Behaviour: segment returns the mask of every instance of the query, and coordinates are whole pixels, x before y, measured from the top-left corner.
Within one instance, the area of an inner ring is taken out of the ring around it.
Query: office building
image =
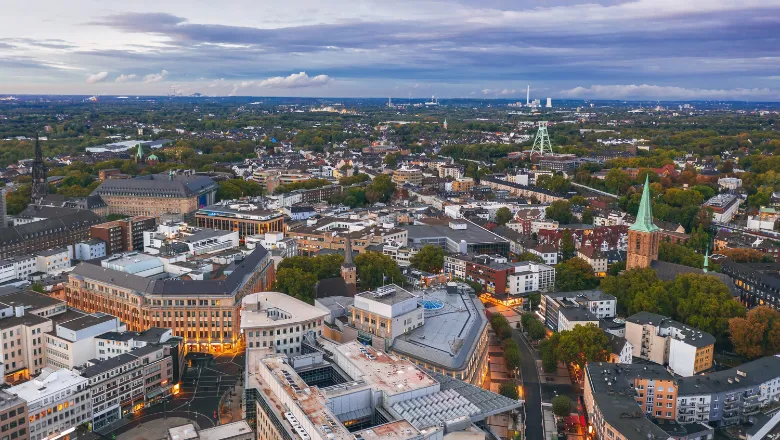
[[[226,204],[222,203],[204,207],[198,210],[195,215],[197,227],[208,229],[216,229],[226,231],[238,231],[240,240],[244,240],[247,236],[263,234],[269,232],[285,232],[284,215],[277,211],[263,209],[255,205],[247,203],[234,203]]]
[[[207,177],[193,175],[192,173],[178,174],[170,174],[143,175],[130,179],[112,179],[104,180],[95,190],[93,194],[100,195],[109,207],[109,213],[133,216],[144,216],[153,217],[158,219],[165,214],[172,214],[182,216],[192,214],[198,209],[214,203],[217,187],[216,183],[211,179]]]
[[[391,226],[387,227],[374,225],[371,221],[328,217],[318,219],[310,218],[305,223],[290,229],[286,236],[296,239],[299,255],[315,255],[321,251],[326,250],[345,251],[347,238],[349,237],[352,250],[357,253],[366,252],[368,247],[374,245],[381,245],[387,242],[395,242],[406,246],[408,234],[405,228]]]
[[[57,316],[54,320],[54,329],[44,336],[47,356],[47,365],[56,369],[64,368],[69,369],[84,365],[90,360],[95,358],[95,336],[109,331],[124,331],[124,327],[117,317],[99,312],[90,314],[74,309],[70,309],[65,313]]]
[[[168,433],[167,440],[254,440],[256,435],[246,420],[239,420],[239,421],[223,424],[211,428],[201,429],[197,429],[194,424],[188,424],[168,429]]]
[[[718,194],[705,202],[704,206],[712,210],[713,212],[713,221],[720,223],[729,223],[738,210],[742,200],[734,194]]]
[[[780,311],[780,263],[738,263],[727,259],[719,262],[722,268],[722,272],[730,277],[732,281],[729,287],[735,289],[742,304],[749,308],[760,306],[767,306]]]
[[[633,356],[666,366],[676,374],[685,377],[700,373],[711,368],[713,363],[715,338],[707,333],[680,323],[664,316],[645,312],[641,312],[626,318],[626,338],[633,346]]]
[[[52,217],[0,229],[0,258],[6,258],[14,256],[27,255],[40,251],[44,251],[53,248],[60,248],[73,245],[90,238],[90,227],[101,222],[100,218],[91,211],[83,210],[71,210],[61,209],[58,214]]]
[[[474,223],[465,219],[433,218],[426,218],[418,221],[413,225],[399,227],[408,232],[408,246],[420,249],[426,245],[431,244],[441,247],[450,253],[473,254],[496,254],[504,256],[508,256],[510,248],[509,240],[485,229]]]
[[[421,186],[423,178],[423,173],[421,169],[415,168],[411,168],[403,167],[393,171],[393,175],[392,180],[396,185],[401,186],[408,184],[414,186]]]
[[[89,260],[101,258],[106,256],[106,242],[96,238],[77,243],[74,247],[74,256],[76,260]]]
[[[156,221],[155,217],[138,216],[130,218],[107,222],[96,225],[90,228],[91,238],[103,240],[106,244],[106,255],[111,255],[127,251],[143,250],[143,231],[152,231],[156,229]]]
[[[64,437],[74,432],[78,425],[92,420],[92,401],[87,379],[81,376],[77,372],[64,369],[53,369],[47,367],[36,377],[28,381],[7,389],[7,393],[15,395],[27,402],[28,415],[32,420],[28,419],[30,440],[53,440]]]
[[[190,351],[231,349],[239,340],[239,314],[241,299],[249,293],[268,290],[274,279],[273,265],[268,252],[263,247],[257,247],[245,257],[235,262],[230,273],[219,279],[186,279],[166,273],[146,277],[90,264],[82,263],[76,266],[69,275],[69,280],[65,287],[65,296],[69,305],[90,312],[101,312],[115,315],[132,331],[143,331],[153,327],[171,328],[176,336],[183,337]]]
[[[16,440],[27,440],[30,438],[29,433],[29,428],[27,406],[26,402],[16,395],[0,390],[0,431],[3,437],[12,438]]]
[[[548,328],[553,331],[569,330],[578,324],[594,323],[599,326],[599,320],[615,318],[617,302],[615,297],[605,293],[599,289],[587,290],[564,292],[544,293],[541,298],[538,314]]]

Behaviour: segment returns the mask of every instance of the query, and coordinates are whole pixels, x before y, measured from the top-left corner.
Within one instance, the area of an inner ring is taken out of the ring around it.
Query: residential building
[[[608,266],[608,257],[598,249],[592,246],[581,246],[578,250],[577,256],[587,262],[593,269],[594,274],[598,277],[606,277]]]
[[[139,250],[143,250],[143,231],[152,231],[156,229],[156,221],[155,217],[137,216],[130,218],[107,222],[92,226],[90,232],[92,238],[103,240],[106,244],[106,255],[110,255],[127,251]]]
[[[74,256],[76,260],[91,260],[101,258],[106,256],[106,242],[97,238],[94,238],[78,243],[74,246]]]
[[[546,245],[541,245],[528,249],[528,252],[542,258],[545,264],[553,266],[557,264],[558,260],[558,250],[556,246],[549,244],[544,244]]]
[[[738,210],[742,200],[738,197],[736,195],[723,193],[725,194],[719,194],[709,199],[704,205],[704,206],[713,210],[713,221],[720,223],[729,223]]]
[[[463,167],[458,165],[452,164],[448,164],[446,165],[442,165],[438,167],[439,177],[444,178],[450,177],[456,180],[463,178]]]
[[[225,231],[238,231],[239,237],[242,241],[247,236],[262,234],[269,232],[285,232],[284,215],[277,211],[262,209],[257,204],[243,203],[236,203],[209,205],[198,210],[195,215],[197,227],[208,229],[217,229]]]
[[[418,249],[399,245],[395,243],[385,243],[382,247],[382,253],[390,257],[401,267],[405,267],[410,266],[412,257],[420,250]]]
[[[78,425],[92,420],[92,403],[87,379],[81,376],[77,372],[64,369],[53,369],[47,367],[36,377],[28,381],[7,389],[7,393],[15,395],[27,402],[28,415],[32,420],[25,417],[29,424],[29,440],[53,440],[67,436],[75,431]]]
[[[540,158],[538,163],[540,170],[548,170],[556,172],[564,172],[570,174],[574,172],[580,165],[581,161],[575,155],[567,155],[553,156],[547,155]]]
[[[509,273],[508,282],[510,295],[524,295],[531,292],[546,291],[553,290],[555,283],[555,268],[549,265],[528,261],[511,263],[515,271]]]
[[[41,272],[47,275],[58,274],[71,267],[71,258],[72,248],[56,248],[48,250],[40,251],[35,253],[38,272]]]
[[[171,174],[162,174],[139,176],[129,179],[106,179],[97,187],[93,193],[101,196],[109,207],[109,213],[133,216],[146,216],[153,217],[158,219],[165,214],[171,214],[183,216],[192,214],[198,209],[214,203],[217,187],[216,183],[208,177],[197,176],[192,173]]]
[[[542,295],[538,314],[548,328],[553,331],[559,331],[572,328],[578,324],[594,323],[599,326],[599,320],[614,318],[616,314],[616,298],[603,292],[599,289],[578,291],[546,293]]]
[[[442,374],[423,370],[410,361],[372,347],[365,347],[354,341],[341,345],[322,339],[307,355],[290,359],[280,356],[262,358],[254,351],[247,352],[246,383],[246,419],[254,422],[258,438],[276,440],[297,438],[323,440],[346,440],[361,438],[366,440],[444,438],[444,433],[455,434],[461,431],[469,438],[482,438],[487,434],[479,427],[488,415],[502,414],[522,406],[522,401],[510,399]],[[334,383],[330,388],[312,385]],[[326,377],[331,378],[328,382],[322,381]]]
[[[248,350],[259,349],[266,351],[270,354],[281,354],[295,356],[302,354],[301,343],[309,336],[321,336],[325,317],[329,313],[283,293],[273,292],[261,292],[247,295],[242,300],[240,329],[243,334]]]
[[[30,440],[27,406],[26,402],[15,394],[11,394],[4,390],[0,390],[0,431],[3,437],[11,438],[17,440]]]
[[[711,368],[713,363],[715,338],[710,334],[688,326],[661,315],[645,312],[641,312],[626,318],[626,338],[633,346],[633,356],[666,366],[676,374],[687,377],[698,374]]]
[[[423,173],[421,169],[415,168],[411,168],[403,167],[393,171],[392,181],[397,185],[402,186],[408,184],[414,186],[421,186],[423,178]]]
[[[722,268],[722,272],[730,277],[732,281],[729,286],[735,289],[741,303],[749,308],[760,306],[768,306],[780,312],[780,263],[738,263],[727,259],[719,262]]]
[[[143,331],[153,327],[171,328],[176,336],[183,337],[189,351],[229,349],[240,342],[239,321],[240,300],[249,293],[266,290],[274,280],[274,268],[269,254],[263,247],[257,247],[237,264],[223,279],[181,279],[177,276],[162,277],[158,274],[151,277],[146,277],[84,263],[77,265],[69,275],[69,280],[65,287],[65,296],[69,305],[90,312],[101,312],[115,315],[132,331]]]
[[[718,178],[718,184],[722,189],[731,190],[736,190],[742,186],[742,179],[739,178],[729,177]]]
[[[293,220],[305,220],[316,215],[317,212],[312,206],[297,205],[284,208],[284,212]]]
[[[510,195],[523,197],[531,200],[535,200],[540,203],[551,203],[557,200],[562,200],[563,196],[551,192],[545,189],[534,186],[528,186],[519,184],[489,176],[484,176],[480,179],[480,183],[489,187],[495,190],[506,190]]]
[[[368,247],[375,245],[381,245],[387,242],[394,242],[406,247],[408,239],[408,231],[402,227],[394,227],[374,226],[369,221],[329,217],[318,219],[311,218],[305,224],[292,228],[288,231],[287,236],[296,239],[298,244],[298,250],[301,255],[314,255],[323,250],[345,251],[347,236],[348,234],[353,252],[361,253],[366,252]]]
[[[762,207],[757,214],[748,217],[747,228],[748,229],[760,231],[762,230],[767,231],[774,231],[776,224],[780,218],[780,213],[773,208],[766,207]]]
[[[609,362],[613,363],[628,364],[632,364],[633,360],[633,345],[623,337],[607,332],[605,332],[610,342],[612,350],[610,357]]]

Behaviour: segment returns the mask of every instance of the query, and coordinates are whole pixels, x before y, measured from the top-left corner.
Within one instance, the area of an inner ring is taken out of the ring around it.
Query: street
[[[543,419],[541,405],[541,393],[540,382],[536,364],[537,355],[517,329],[512,329],[512,338],[517,342],[521,353],[521,365],[524,397],[525,401],[526,421],[526,438],[530,440],[544,440]]]
[[[244,352],[215,355],[213,362],[208,365],[194,365],[188,368],[181,382],[180,391],[177,395],[172,397],[165,403],[161,403],[144,409],[109,425],[98,434],[102,437],[109,438],[122,434],[134,428],[143,423],[166,417],[180,417],[195,421],[201,429],[215,426],[219,420],[219,405],[221,397],[234,387],[244,366]],[[218,417],[213,417],[216,412]]]

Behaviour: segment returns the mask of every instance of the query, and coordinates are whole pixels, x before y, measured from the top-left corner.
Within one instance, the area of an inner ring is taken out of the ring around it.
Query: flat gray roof
[[[483,228],[468,221],[466,229],[451,229],[448,224],[434,224],[416,225],[400,226],[400,228],[407,230],[409,240],[417,240],[441,237],[450,239],[457,242],[465,239],[468,244],[481,243],[508,242],[508,240]]]

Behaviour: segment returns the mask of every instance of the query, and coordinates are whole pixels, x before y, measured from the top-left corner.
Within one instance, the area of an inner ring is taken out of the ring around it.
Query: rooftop
[[[421,291],[420,301],[431,301],[436,304],[442,304],[441,308],[425,310],[424,322],[422,326],[398,337],[393,342],[391,348],[394,352],[405,354],[448,369],[464,369],[471,353],[476,349],[479,339],[487,324],[483,305],[477,297],[470,294],[471,289],[459,284],[453,289],[440,287]],[[447,292],[454,289],[454,293]]]
[[[443,237],[451,240],[457,242],[464,240],[469,244],[475,244],[499,242],[508,242],[506,239],[483,228],[469,221],[460,219],[457,223],[465,223],[466,227],[462,229],[452,229],[449,225],[451,219],[436,219],[430,218],[425,220],[425,224],[418,224],[399,227],[408,231],[408,239],[412,241],[436,237]]]
[[[31,380],[9,388],[5,391],[9,393],[14,394],[25,400],[30,405],[38,400],[61,392],[72,387],[86,384],[87,380],[74,371],[63,369],[56,370],[46,366],[42,371],[39,376]]]
[[[216,184],[210,177],[191,175],[179,175],[157,174],[153,175],[139,176],[131,179],[105,179],[92,193],[104,196],[158,197],[184,198],[193,197],[216,189]]]
[[[261,292],[247,295],[242,299],[241,324],[241,329],[251,329],[261,327],[274,327],[322,318],[328,313],[286,294],[277,292]]]

